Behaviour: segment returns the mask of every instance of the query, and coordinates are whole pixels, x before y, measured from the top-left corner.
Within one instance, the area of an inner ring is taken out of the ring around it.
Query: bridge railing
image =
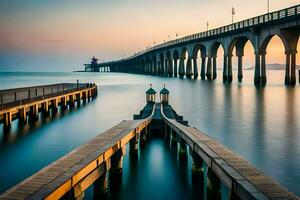
[[[136,57],[145,53],[162,48],[175,45],[181,43],[188,42],[192,40],[202,39],[207,37],[219,35],[238,30],[245,28],[253,27],[261,25],[265,23],[272,22],[276,22],[282,20],[286,20],[292,17],[300,15],[300,5],[297,5],[292,7],[277,11],[272,12],[248,19],[241,21],[228,25],[214,29],[194,34],[190,35],[177,39],[157,45],[135,54],[132,56],[127,58],[128,60]]]
[[[4,90],[0,90],[0,110],[11,107],[16,106],[17,106],[44,99],[54,97],[54,96],[66,94],[71,92],[88,88],[95,86],[94,84],[86,83],[80,83],[76,84],[72,83],[63,83],[61,84],[45,85],[33,87],[28,87],[12,89]]]

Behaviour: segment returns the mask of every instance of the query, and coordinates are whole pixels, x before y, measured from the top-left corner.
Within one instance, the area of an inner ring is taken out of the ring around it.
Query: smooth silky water
[[[116,73],[0,73],[0,89],[65,82],[95,82],[98,86],[99,94],[97,98],[81,107],[59,113],[55,117],[42,118],[36,123],[28,124],[24,127],[18,127],[18,120],[14,121],[10,133],[4,135],[2,125],[0,125],[0,192],[4,191],[75,148],[83,144],[100,133],[125,119],[132,119],[134,113],[138,113],[145,104],[145,93],[151,82],[158,93],[165,83],[170,92],[170,102],[173,108],[188,121],[191,126],[196,127],[219,141],[226,146],[275,179],[296,194],[300,196],[300,122],[300,87],[284,87],[284,71],[267,71],[268,85],[263,88],[256,88],[253,84],[253,71],[245,70],[243,84],[236,83],[236,71],[234,71],[234,82],[230,84],[223,84],[221,78],[222,72],[218,70],[218,81],[206,81]],[[133,165],[127,152],[124,160],[124,171],[119,192],[121,199],[132,199],[133,195],[142,199],[165,198],[191,198],[196,194],[192,184],[191,173],[191,158],[185,166],[178,162],[175,152],[160,138],[153,138],[140,154],[139,160]],[[86,197],[91,197],[91,192],[87,192]],[[226,188],[222,188],[222,193],[226,192]]]

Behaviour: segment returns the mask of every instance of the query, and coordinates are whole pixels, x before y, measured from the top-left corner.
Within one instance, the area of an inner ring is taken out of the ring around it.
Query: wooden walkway
[[[148,118],[144,120],[134,120],[124,121],[97,136],[86,144],[76,149],[38,172],[32,176],[26,179],[22,182],[1,195],[0,199],[34,199],[38,200],[43,199],[59,199],[65,194],[73,188],[75,193],[75,196],[78,195],[86,189],[99,177],[105,172],[105,166],[102,165],[117,151],[131,140],[139,132],[148,125],[149,125],[152,119]],[[98,173],[89,181],[84,181],[85,177],[95,171]]]
[[[221,180],[228,186],[230,190],[238,195],[242,199],[257,199],[292,200],[300,199],[291,193],[285,188],[270,177],[265,174],[254,167],[248,162],[224,146],[214,139],[203,133],[195,128],[183,125],[172,119],[167,119],[162,112],[162,117],[166,124],[182,138],[194,152],[196,152]]]
[[[25,122],[28,115],[36,117],[38,116],[39,111],[43,111],[48,114],[49,108],[56,110],[59,105],[66,107],[67,104],[72,105],[76,100],[79,104],[81,100],[89,99],[97,95],[97,86],[94,84],[82,84],[60,83],[62,84],[46,85],[32,87],[20,88],[4,90],[0,90],[0,123],[3,122],[6,127],[9,127],[15,118],[19,118]]]

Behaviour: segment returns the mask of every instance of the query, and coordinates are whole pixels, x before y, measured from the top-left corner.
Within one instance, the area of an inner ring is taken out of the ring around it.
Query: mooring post
[[[207,177],[207,199],[221,200],[221,181],[212,170],[211,168],[208,168]]]
[[[4,127],[5,128],[10,128],[12,123],[12,115],[10,111],[6,113],[5,112],[4,118],[5,116]]]

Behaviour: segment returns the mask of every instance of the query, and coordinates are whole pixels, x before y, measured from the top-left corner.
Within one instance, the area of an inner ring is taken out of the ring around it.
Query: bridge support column
[[[221,181],[212,170],[213,169],[209,168],[207,174],[207,199],[221,200]]]
[[[186,161],[187,159],[187,147],[185,142],[181,137],[179,140],[179,159],[182,161]]]
[[[255,52],[255,67],[254,84],[257,86],[259,86],[261,81],[260,66],[260,54],[259,52]]]
[[[232,55],[228,55],[228,61],[227,76],[227,82],[230,83],[231,83],[233,78],[232,77]]]
[[[81,94],[79,93],[80,94],[76,94],[76,98],[77,106],[78,108],[81,104]],[[92,96],[92,98],[94,98],[94,94],[93,90],[91,90]]]
[[[73,108],[75,105],[75,100],[74,95],[70,95],[69,98],[69,104],[70,108]],[[89,94],[88,96],[90,100],[90,91],[88,91],[88,95]]]
[[[168,73],[169,77],[172,77],[173,75],[173,63],[172,59],[169,59],[168,62]]]
[[[242,67],[243,63],[243,55],[238,55],[238,82],[242,82],[243,76],[243,65]]]
[[[177,61],[179,59],[174,59],[174,71],[173,69],[174,73],[174,77],[177,77],[178,72],[177,71],[178,66]]]
[[[174,132],[170,127],[170,133],[171,147],[176,147],[177,149],[177,136],[176,132]]]
[[[203,160],[197,153],[193,152],[193,160],[192,171],[192,175],[196,177],[201,176],[203,180]]]
[[[292,51],[291,52],[291,72],[290,85],[294,86],[296,83],[296,56],[297,52],[298,51],[294,50]]]
[[[136,133],[135,137],[130,140],[130,154],[133,156],[137,158],[138,156],[138,147],[139,133]]]
[[[266,52],[261,52],[261,84],[262,86],[266,85],[267,80],[266,75]]]
[[[61,100],[61,110],[66,110],[67,108],[67,98],[66,97],[62,97]]]
[[[193,74],[194,74],[193,78],[196,79],[198,78],[198,68],[197,61],[197,57],[194,57],[193,60]]]
[[[214,81],[217,77],[217,63],[216,56],[213,56],[212,60],[213,58],[213,79]]]
[[[286,62],[285,77],[285,85],[289,85],[290,81],[290,75],[289,77],[290,73],[290,52],[288,51],[285,52],[286,56]]]
[[[185,73],[184,66],[184,58],[180,58],[179,63],[179,77],[182,78],[183,78]]]
[[[192,59],[190,56],[187,60],[186,69],[186,77],[190,79],[192,75]]]
[[[207,66],[207,70],[206,73],[207,80],[211,80],[212,78],[212,65],[211,58],[212,57],[208,56]]]
[[[200,75],[202,80],[205,80],[205,73],[206,69],[205,71],[206,61],[206,57],[202,57],[201,60],[201,71]]]
[[[226,83],[228,79],[227,75],[228,67],[228,62],[227,55],[224,54],[223,63],[223,82]]]

